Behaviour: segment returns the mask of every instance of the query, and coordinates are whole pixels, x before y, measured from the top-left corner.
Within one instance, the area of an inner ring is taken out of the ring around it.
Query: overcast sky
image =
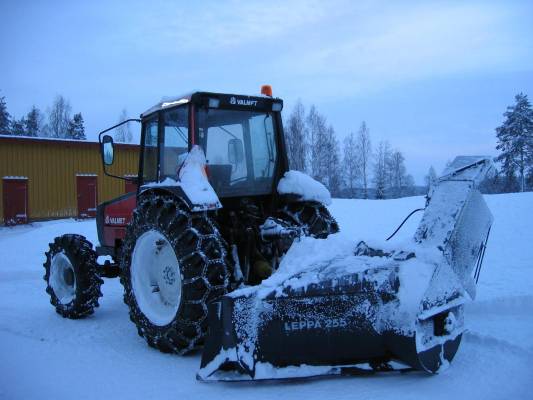
[[[275,95],[285,99],[285,117],[299,97],[306,106],[315,104],[337,131],[341,139],[351,131],[357,131],[362,120],[367,121],[374,145],[384,138],[406,155],[408,169],[419,184],[431,164],[440,172],[447,160],[458,154],[495,154],[495,129],[502,121],[502,114],[520,90],[533,97],[533,1],[407,1],[218,1],[85,1],[0,1],[0,95],[5,96],[10,113],[19,119],[34,104],[45,111],[58,93],[70,99],[74,112],[81,111],[85,119],[88,137],[94,140],[98,131],[116,122],[122,108],[135,117],[163,97],[198,90],[257,94],[261,84],[272,84]]]

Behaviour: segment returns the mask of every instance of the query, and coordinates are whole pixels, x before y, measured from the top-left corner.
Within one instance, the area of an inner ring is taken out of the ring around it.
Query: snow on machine
[[[476,187],[491,168],[491,160],[485,157],[457,157],[434,186],[428,196],[424,214],[412,241],[403,248],[385,250],[369,247],[364,241],[354,245],[352,253],[334,257],[318,264],[281,268],[261,284],[236,290],[209,305],[210,330],[203,353],[198,378],[202,380],[237,380],[283,378],[338,374],[357,374],[378,371],[414,369],[435,373],[447,367],[456,354],[464,328],[463,305],[475,297],[475,281],[479,275],[492,220],[491,214]]]
[[[424,214],[413,241],[399,249],[371,246],[362,242],[317,263],[301,263],[290,254],[318,244],[333,246],[339,227],[326,207],[331,201],[328,189],[305,174],[289,170],[281,120],[282,100],[273,97],[269,86],[262,87],[262,97],[203,92],[163,100],[134,120],[128,120],[101,132],[99,137],[105,174],[137,183],[138,190],[98,205],[96,220],[99,244],[96,248],[82,235],[68,234],[55,238],[46,254],[44,277],[51,303],[62,317],[77,319],[91,314],[98,305],[103,278],[120,277],[130,317],[141,337],[151,346],[165,352],[183,354],[204,346],[198,380],[266,379],[413,368],[435,373],[447,365],[456,353],[463,330],[463,305],[476,296],[474,279],[478,276],[491,223],[491,215],[476,187],[491,166],[488,157],[457,157],[430,192]],[[114,150],[112,134],[118,126],[135,121],[141,123],[141,144],[138,177],[126,178],[113,173]],[[107,256],[105,262],[98,263],[99,256]]]

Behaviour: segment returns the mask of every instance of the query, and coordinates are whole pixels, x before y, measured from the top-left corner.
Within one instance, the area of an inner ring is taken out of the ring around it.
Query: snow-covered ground
[[[237,399],[241,398],[270,399],[277,397],[315,399],[489,399],[532,399],[533,373],[533,193],[485,196],[495,219],[479,283],[477,301],[467,307],[466,322],[469,328],[451,367],[442,374],[430,377],[422,373],[380,374],[368,377],[331,378],[292,382],[268,383],[199,383],[195,378],[200,360],[199,354],[183,357],[162,354],[148,347],[129,320],[127,308],[122,301],[122,288],[117,280],[106,280],[100,307],[94,315],[84,320],[65,320],[55,313],[44,290],[43,271],[44,252],[53,237],[67,232],[80,233],[96,243],[96,233],[94,220],[80,222],[69,220],[35,223],[31,226],[0,229],[0,398],[13,399],[121,399]],[[425,204],[422,197],[386,201],[334,200],[330,209],[339,222],[344,236],[353,238],[355,244],[360,239],[382,240],[389,235],[410,211]],[[412,234],[420,218],[419,212],[413,216],[393,240],[402,241]]]

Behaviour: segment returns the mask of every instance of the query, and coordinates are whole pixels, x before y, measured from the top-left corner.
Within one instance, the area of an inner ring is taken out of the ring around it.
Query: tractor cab
[[[190,211],[217,211],[218,224],[223,233],[234,237],[241,242],[252,240],[247,228],[257,233],[261,224],[273,213],[278,212],[286,195],[278,195],[278,184],[288,169],[281,115],[283,100],[272,97],[271,86],[262,86],[260,96],[253,96],[207,92],[196,92],[186,95],[164,99],[140,115],[140,119],[124,121],[101,132],[99,137],[105,174],[134,181],[138,187],[137,193],[131,193],[101,204],[97,210],[99,240],[107,254],[114,255],[121,246],[134,209],[141,199],[154,193],[170,196],[186,204]],[[139,172],[136,178],[114,176],[110,167],[114,163],[113,136],[129,121],[141,122]],[[191,159],[195,160],[195,172],[184,181],[183,176]],[[254,244],[240,245],[240,251],[246,247],[253,248]]]
[[[189,95],[165,99],[142,114],[141,156],[139,180],[141,184],[172,182],[177,179],[179,171],[186,156],[193,146],[197,145],[203,150],[206,159],[205,172],[211,185],[219,198],[250,196],[271,194],[275,190],[274,185],[288,168],[285,154],[281,120],[282,100],[266,96],[259,97],[203,92],[196,92]]]

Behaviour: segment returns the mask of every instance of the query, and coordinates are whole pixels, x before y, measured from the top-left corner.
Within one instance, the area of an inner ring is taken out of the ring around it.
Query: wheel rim
[[[131,274],[132,290],[139,309],[153,324],[160,326],[168,325],[175,317],[181,302],[181,291],[182,279],[178,261],[172,246],[166,237],[153,229],[144,233],[137,239],[131,260]]]
[[[68,304],[74,300],[76,292],[76,278],[74,269],[71,262],[64,252],[61,252],[56,254],[52,257],[49,283],[55,295],[61,304]]]

